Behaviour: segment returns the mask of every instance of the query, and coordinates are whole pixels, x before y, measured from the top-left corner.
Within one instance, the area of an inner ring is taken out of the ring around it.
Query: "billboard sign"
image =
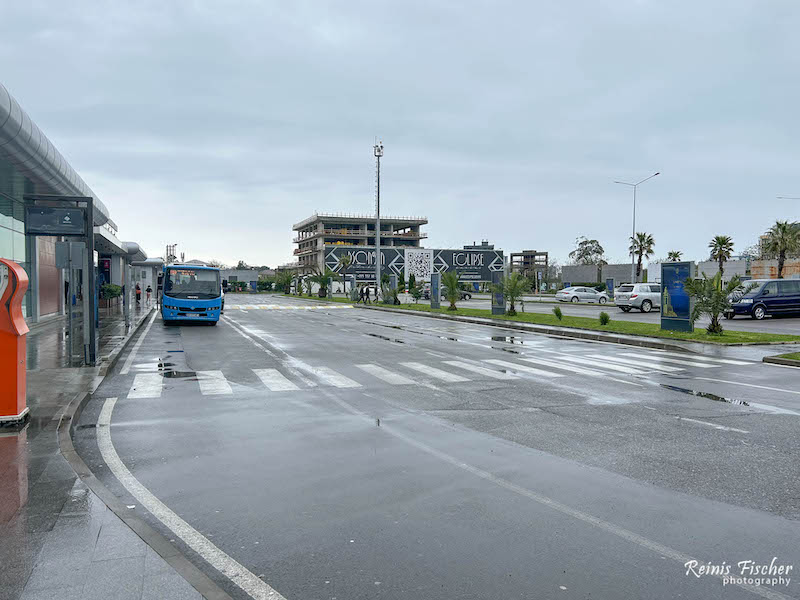
[[[86,234],[85,219],[85,209],[80,207],[49,207],[32,205],[25,207],[25,231],[27,235],[54,236],[64,235],[77,236],[82,236]]]
[[[684,286],[684,282],[691,277],[694,271],[694,262],[663,262],[661,266],[661,330],[692,332],[694,328],[691,318],[692,307],[692,301]]]
[[[417,281],[430,281],[431,273],[458,272],[461,280],[465,282],[473,282],[492,281],[492,273],[503,272],[504,264],[503,252],[491,250],[458,250],[388,247],[381,247],[381,266],[382,272],[407,279],[413,273]],[[375,282],[375,248],[365,247],[341,246],[343,247],[326,247],[325,266],[338,273],[344,273],[338,259],[345,254],[351,256],[352,262],[346,273],[355,275],[357,280],[363,282]]]

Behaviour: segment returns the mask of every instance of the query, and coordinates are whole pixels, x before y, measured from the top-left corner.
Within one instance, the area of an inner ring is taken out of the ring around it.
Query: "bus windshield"
[[[205,299],[216,298],[221,295],[220,286],[219,272],[215,270],[183,268],[168,268],[164,284],[164,295],[176,298],[192,298]]]

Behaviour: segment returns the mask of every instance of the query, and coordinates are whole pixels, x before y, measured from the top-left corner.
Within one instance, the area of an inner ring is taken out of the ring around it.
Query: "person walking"
[[[365,287],[365,297],[364,295],[365,304],[371,304],[370,297],[370,289],[367,285],[367,287]]]
[[[365,291],[363,286],[359,288],[359,294],[358,303],[364,303],[365,299]]]
[[[146,305],[150,307],[151,301],[151,297],[152,289],[150,285],[148,283],[148,285],[145,291],[146,291]]]
[[[140,305],[142,291],[140,286],[138,282],[135,287],[136,305]]]

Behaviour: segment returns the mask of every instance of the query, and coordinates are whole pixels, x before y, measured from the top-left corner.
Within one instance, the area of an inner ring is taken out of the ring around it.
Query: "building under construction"
[[[511,273],[516,272],[526,276],[533,276],[538,273],[541,273],[540,278],[546,278],[549,264],[548,259],[548,253],[531,250],[526,250],[516,253],[511,253],[510,258],[510,263]]]

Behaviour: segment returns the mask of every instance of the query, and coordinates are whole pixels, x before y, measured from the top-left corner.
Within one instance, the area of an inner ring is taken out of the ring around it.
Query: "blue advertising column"
[[[326,295],[329,299],[333,297],[332,289],[333,285],[333,277],[328,277],[327,282]]]
[[[492,299],[491,310],[493,315],[504,315],[506,311],[505,300],[504,295],[500,287],[502,283],[503,272],[492,272]]]
[[[358,291],[356,287],[356,280],[355,275],[347,275],[349,295],[350,299],[354,301],[358,300]]]
[[[615,299],[614,298],[615,281],[614,278],[607,278],[605,282],[608,295],[611,300]]]
[[[684,286],[684,282],[693,276],[695,263],[691,262],[661,262],[661,329],[686,332],[693,332],[694,324],[691,318],[693,302]]]
[[[431,308],[439,309],[441,305],[440,301],[441,297],[441,275],[438,273],[432,273],[431,276],[430,304]]]

